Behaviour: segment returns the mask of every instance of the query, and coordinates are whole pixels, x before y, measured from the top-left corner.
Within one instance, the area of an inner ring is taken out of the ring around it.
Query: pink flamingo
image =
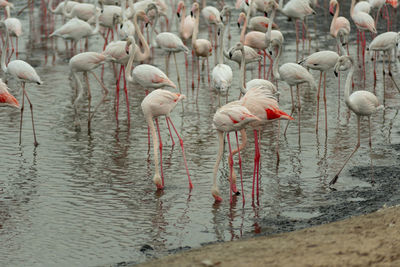
[[[6,34],[6,42],[2,48],[1,63],[1,67],[4,73],[12,76],[21,82],[21,85],[23,92],[22,104],[21,111],[20,127],[19,142],[21,146],[22,137],[22,125],[24,106],[24,102],[25,96],[29,103],[31,112],[31,117],[32,125],[34,140],[34,146],[37,146],[38,144],[35,131],[33,115],[33,106],[31,102],[25,89],[25,83],[36,83],[40,85],[43,83],[33,67],[28,63],[24,61],[20,60],[14,60],[9,62],[6,67],[6,47],[9,43],[9,33],[4,22],[5,21],[0,21],[0,26]]]
[[[178,102],[185,98],[185,96],[178,93],[174,93],[167,90],[157,89],[152,92],[145,97],[141,104],[141,107],[152,135],[153,143],[154,156],[155,168],[155,173],[153,180],[156,185],[157,189],[160,190],[164,188],[164,178],[162,166],[162,149],[163,145],[162,143],[158,120],[158,116],[165,116],[167,121],[171,124],[179,140],[182,151],[184,163],[189,183],[189,189],[193,188],[188,168],[185,154],[183,141],[175,127],[170,117],[170,113],[174,107],[178,104]],[[157,128],[159,143],[158,142],[157,136],[154,125],[153,118],[155,119]],[[160,153],[160,167],[159,167],[157,147],[159,147]],[[161,170],[161,176],[160,173],[160,168]]]
[[[329,11],[332,16],[333,14],[333,17],[330,28],[330,33],[332,37],[336,38],[338,33],[339,29],[345,29],[349,35],[351,29],[349,20],[346,18],[342,16],[339,17],[340,10],[340,6],[337,0],[331,0],[329,6]],[[335,13],[334,10],[335,6],[336,8]]]
[[[76,17],[82,20],[87,21],[91,18],[95,16],[96,12],[95,10],[97,10],[97,12],[100,12],[100,8],[96,8],[97,4],[93,5],[94,4],[84,3],[76,3],[71,9],[69,13],[68,8],[67,10],[69,0],[65,0],[64,2],[63,11],[64,17],[68,18],[72,18]]]
[[[69,66],[72,75],[77,85],[78,96],[76,98],[74,102],[74,106],[76,114],[75,125],[80,128],[80,122],[78,114],[78,101],[82,98],[83,92],[83,88],[80,80],[77,74],[79,72],[83,72],[86,81],[88,100],[88,133],[90,133],[91,120],[99,107],[104,101],[108,94],[108,90],[93,71],[97,67],[104,63],[107,58],[107,56],[100,53],[92,52],[83,52],[72,57],[69,62]],[[93,112],[91,112],[91,92],[88,78],[87,74],[88,72],[92,74],[104,90],[104,93],[102,98],[95,108]]]
[[[319,106],[321,83],[322,79],[322,75],[324,75],[323,94],[324,105],[325,117],[325,135],[327,136],[328,132],[327,121],[327,113],[326,90],[326,72],[329,70],[334,68],[340,56],[335,52],[326,50],[322,51],[316,52],[299,62],[299,64],[307,68],[320,71],[320,75],[318,88],[317,95],[317,110],[316,129],[316,133],[318,133],[319,115]],[[340,87],[338,93],[340,100]]]
[[[18,59],[18,39],[22,34],[22,25],[19,19],[10,17],[10,6],[6,6],[5,9],[7,14],[7,18],[4,21],[4,22],[11,37],[15,37],[16,41],[15,49],[11,38],[12,51],[9,57],[10,59],[15,50],[16,54],[16,58]]]
[[[372,58],[376,63],[376,53],[381,51],[384,53],[382,63],[383,77],[384,95],[385,97],[386,85],[385,56],[388,55],[388,74],[396,88],[400,92],[399,87],[395,81],[391,69],[391,59],[392,51],[394,51],[395,56],[397,52],[396,49],[400,42],[400,33],[394,32],[386,32],[376,36],[369,46],[367,50],[375,52],[375,56]],[[374,89],[376,84],[376,69],[374,63]]]
[[[10,106],[15,108],[19,108],[20,107],[19,103],[14,96],[9,93],[7,85],[3,82],[1,78],[0,79],[0,106]]]
[[[227,104],[219,108],[214,115],[213,120],[213,125],[217,131],[219,143],[219,147],[216,162],[214,166],[213,175],[213,183],[212,187],[211,192],[216,202],[221,202],[222,200],[217,183],[217,177],[219,165],[223,155],[224,149],[224,133],[227,133],[227,137],[228,141],[230,157],[232,157],[232,154],[229,136],[229,132],[235,131],[237,141],[237,131],[240,131],[242,135],[242,140],[246,133],[244,127],[251,122],[261,120],[251,113],[247,108],[236,101]],[[229,161],[230,171],[229,179],[230,183],[230,201],[232,204],[232,191],[238,194],[235,183],[232,181],[233,165],[233,161],[231,160]],[[238,144],[239,157],[240,159],[240,153],[239,146]],[[241,161],[239,158],[239,166],[241,166]],[[243,191],[243,182],[242,184],[242,193]]]
[[[216,27],[221,27],[223,23],[222,20],[223,20],[219,10],[216,8],[212,6],[204,6],[201,12],[204,19],[209,28],[209,37],[211,41],[212,39],[212,31],[211,26],[214,25],[214,51],[217,47],[217,38],[216,34],[217,30]]]
[[[360,11],[356,12],[354,7],[355,5],[355,0],[352,0],[351,5],[350,13],[351,17],[357,28],[357,35],[361,42],[362,50],[363,69],[364,79],[364,88],[365,86],[366,73],[365,70],[365,48],[366,46],[365,31],[369,31],[376,35],[377,32],[375,27],[375,23],[372,17],[367,13]]]
[[[299,120],[298,118],[299,140],[300,144],[300,136],[301,114],[300,91],[298,85],[304,83],[308,83],[311,88],[316,90],[317,88],[313,76],[308,72],[306,68],[296,63],[286,63],[281,66],[278,71],[279,62],[282,52],[282,43],[278,40],[271,41],[278,46],[278,53],[275,59],[273,69],[274,76],[277,80],[281,80],[286,82],[290,87],[292,104],[292,108],[290,116],[293,114],[295,107],[292,87],[296,85],[297,91],[297,102],[298,112]],[[289,120],[284,133],[285,135],[288,126]]]
[[[369,144],[371,154],[372,152],[371,129],[370,124],[370,116],[383,106],[380,105],[378,100],[376,96],[370,92],[362,90],[356,91],[350,95],[350,90],[352,78],[354,71],[354,60],[349,56],[341,56],[335,66],[335,75],[339,71],[344,71],[350,68],[350,70],[347,76],[344,95],[346,104],[350,110],[354,112],[357,116],[358,141],[354,150],[345,161],[343,165],[339,170],[334,177],[330,182],[329,185],[333,185],[337,182],[339,175],[349,160],[358,149],[360,146],[360,131],[361,117],[364,116],[368,117],[369,131]],[[372,166],[372,157],[371,159],[371,168]],[[373,178],[371,182],[374,182]]]
[[[210,81],[209,64],[208,59],[211,54],[212,50],[212,46],[210,41],[205,39],[197,39],[198,34],[199,30],[199,13],[200,15],[199,5],[196,1],[192,7],[192,8],[191,12],[195,14],[195,23],[194,30],[192,38],[192,48],[194,52],[194,54],[197,58],[198,64],[198,89],[196,90],[199,90],[200,86],[200,57],[206,58],[207,64],[207,65],[208,82],[210,86]],[[192,81],[192,88],[194,88],[194,81]],[[196,102],[197,104],[198,97],[197,98],[196,96]],[[199,95],[197,91],[197,96]]]
[[[271,63],[272,61],[270,55],[266,53],[265,49],[269,47],[267,45],[265,42],[265,33],[264,33],[257,31],[252,31],[246,34],[245,35],[245,31],[247,26],[247,19],[246,14],[242,13],[240,13],[238,21],[238,25],[242,24],[243,22],[243,26],[240,37],[240,42],[241,42],[245,45],[263,52],[264,62],[264,78],[265,80],[266,57],[268,57]],[[259,79],[261,76],[261,65],[259,65]]]

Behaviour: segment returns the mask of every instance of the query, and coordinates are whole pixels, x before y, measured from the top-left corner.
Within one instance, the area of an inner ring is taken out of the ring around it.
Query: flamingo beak
[[[334,73],[336,77],[338,77],[338,73],[335,69],[334,72]]]
[[[333,17],[334,15],[334,6],[332,5],[330,5],[329,10],[330,13]]]
[[[249,1],[247,0],[245,0],[245,3],[248,7],[249,5]]]
[[[180,13],[177,12],[177,17],[180,18]]]

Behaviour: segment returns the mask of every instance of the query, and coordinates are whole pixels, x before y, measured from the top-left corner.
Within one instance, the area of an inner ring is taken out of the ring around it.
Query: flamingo
[[[337,0],[331,0],[329,4],[329,11],[330,13],[333,17],[330,28],[330,33],[332,37],[336,38],[339,30],[342,29],[346,30],[348,35],[349,33],[350,35],[350,29],[351,29],[349,20],[346,18],[342,16],[339,17],[340,10],[340,6]],[[336,9],[334,13],[334,10],[334,9],[336,5]]]
[[[73,105],[75,109],[76,115],[75,124],[78,128],[80,124],[78,113],[78,102],[82,97],[83,93],[83,89],[82,84],[77,74],[79,72],[83,72],[86,81],[88,100],[88,133],[90,133],[91,120],[99,107],[104,101],[108,94],[108,90],[93,71],[93,70],[105,62],[108,58],[107,56],[100,53],[94,52],[83,52],[72,57],[69,62],[69,67],[72,75],[77,85],[78,95],[75,100]],[[88,72],[92,74],[104,90],[103,96],[102,98],[95,108],[93,112],[91,112],[91,92],[88,78],[87,74]]]
[[[241,32],[240,39],[241,42],[245,45],[263,52],[264,64],[264,78],[265,80],[265,75],[266,57],[267,57],[271,60],[272,60],[270,56],[266,53],[265,49],[269,47],[265,44],[265,33],[264,33],[257,31],[252,31],[248,33],[245,36],[245,30],[247,26],[247,16],[243,12],[239,14],[238,24],[239,26],[242,22],[243,24],[243,28]],[[259,79],[261,76],[261,65],[259,65]]]
[[[371,8],[371,4],[367,1],[360,1],[356,3],[354,7],[354,12],[357,12],[355,13],[362,11],[360,12],[370,13]]]
[[[317,110],[316,129],[316,133],[318,133],[319,113],[320,87],[321,89],[322,74],[324,77],[324,82],[323,87],[324,91],[323,98],[324,102],[325,120],[325,135],[327,136],[328,127],[327,126],[327,114],[326,91],[326,72],[329,70],[334,68],[338,60],[339,56],[336,52],[327,50],[323,51],[316,52],[299,62],[299,64],[307,68],[320,71],[320,75],[318,88],[317,95]],[[340,90],[338,93],[339,98],[340,100]]]
[[[213,125],[217,131],[218,138],[219,142],[219,147],[216,161],[214,166],[213,175],[213,183],[211,191],[212,195],[217,203],[222,201],[222,200],[217,183],[217,177],[219,165],[224,151],[224,133],[227,133],[227,137],[229,146],[230,157],[232,157],[231,147],[230,142],[229,136],[229,132],[235,131],[237,139],[237,130],[241,131],[242,137],[246,135],[244,128],[251,122],[261,120],[254,115],[245,107],[236,101],[224,105],[218,109],[214,115],[213,120]],[[229,174],[230,182],[230,201],[232,204],[232,193],[233,189],[237,195],[237,190],[232,180],[233,162],[234,161],[230,160],[230,176]],[[239,161],[239,165],[241,166],[241,161]],[[238,148],[239,152],[240,157],[240,151]],[[243,187],[242,190],[243,193]]]
[[[219,34],[220,45],[219,49],[220,51],[218,55],[218,64],[213,68],[212,73],[212,82],[214,89],[218,92],[218,96],[219,104],[220,106],[220,97],[221,93],[226,95],[226,100],[227,102],[228,92],[232,83],[233,75],[231,67],[225,64],[224,65],[223,54],[224,40],[225,26],[221,26],[223,27],[218,30],[222,31],[222,34]]]
[[[137,66],[131,71],[136,52],[138,48],[134,45],[130,45],[135,43],[133,37],[129,37],[126,43],[126,49],[129,50],[129,60],[126,68],[125,69],[125,73],[127,81],[139,84],[146,89],[149,88],[157,89],[162,87],[169,86],[176,89],[176,85],[167,77],[167,75],[158,68],[154,66],[147,64],[141,64]]]
[[[120,21],[119,22],[120,26],[118,29],[118,35],[120,39],[121,40],[125,40],[129,37],[127,36],[134,36],[135,32],[135,28],[133,22],[128,18],[128,14],[126,8],[126,0],[122,0],[121,3],[121,11],[122,17],[120,17]]]
[[[352,0],[351,5],[350,13],[351,17],[357,28],[357,35],[359,38],[361,42],[362,48],[363,65],[364,83],[364,88],[365,86],[365,81],[366,77],[365,68],[365,45],[366,47],[365,31],[369,31],[376,35],[377,32],[375,27],[375,23],[373,19],[369,14],[362,11],[358,11],[358,13],[355,9],[355,0]]]
[[[67,12],[71,12],[73,6],[80,3],[81,2],[73,1],[63,1],[59,2],[57,6],[54,9],[53,6],[53,0],[49,0],[47,4],[48,9],[51,13],[59,15],[63,15],[64,6],[66,3],[66,10]]]
[[[212,34],[211,25],[214,25],[214,31],[216,34],[216,27],[222,27],[223,22],[223,19],[218,9],[212,6],[207,6],[203,8],[201,12],[204,19],[209,28],[209,37],[211,41],[212,39]],[[215,42],[214,47],[216,50],[217,46],[217,38],[215,34],[215,39],[214,37]]]
[[[278,53],[274,61],[273,70],[274,77],[278,80],[285,81],[290,87],[292,103],[292,108],[290,116],[292,116],[295,108],[292,87],[295,86],[297,87],[297,95],[299,123],[298,127],[299,129],[299,143],[300,141],[300,118],[301,116],[300,109],[301,111],[300,94],[298,85],[304,83],[308,83],[311,88],[316,90],[317,88],[313,76],[302,66],[296,63],[286,63],[281,66],[278,71],[279,62],[282,52],[282,43],[278,40],[271,41],[278,46]],[[288,123],[285,130],[285,135],[289,123]]]
[[[397,54],[396,48],[400,43],[400,33],[394,32],[386,32],[376,36],[370,44],[368,48],[369,51],[374,51],[375,53],[373,60],[376,59],[376,52],[382,51],[384,54],[382,64],[383,75],[384,95],[385,95],[386,86],[385,79],[386,81],[385,62],[385,56],[388,55],[388,72],[389,76],[397,89],[400,93],[399,87],[395,81],[391,69],[391,56],[393,50],[395,55]],[[376,84],[376,78],[375,63],[374,66],[374,84]]]
[[[7,18],[4,21],[4,22],[9,33],[11,37],[15,37],[16,41],[15,49],[16,53],[16,57],[18,60],[18,39],[22,34],[22,27],[21,23],[19,19],[10,17],[10,6],[6,6],[5,9],[7,14]],[[11,57],[14,52],[14,46],[11,38],[12,51],[10,57],[11,59]]]
[[[263,32],[263,33],[267,32],[270,21],[269,18],[262,16],[255,16],[257,17],[253,17],[249,20],[247,28],[252,31],[256,31]],[[274,23],[272,23],[272,27],[273,29],[277,29],[279,27]]]
[[[0,21],[0,27],[6,34],[6,43],[2,46],[1,62],[1,66],[2,70],[5,74],[10,75],[17,79],[17,80],[21,81],[21,85],[23,92],[21,112],[20,124],[19,145],[21,145],[22,137],[22,125],[24,106],[24,102],[25,96],[30,106],[32,126],[34,139],[34,147],[38,146],[39,143],[37,142],[33,116],[33,106],[31,102],[25,89],[25,83],[36,83],[40,85],[43,84],[39,76],[36,72],[34,68],[28,63],[24,61],[20,60],[14,60],[9,62],[6,67],[6,45],[8,48],[9,40],[9,33],[7,29],[4,21]]]
[[[84,3],[78,3],[74,4],[69,12],[67,9],[69,1],[70,0],[65,0],[64,2],[63,11],[64,17],[68,18],[72,18],[76,17],[82,20],[87,21],[91,18],[94,17],[97,12],[100,12],[100,8],[97,7],[97,3],[93,5],[94,4]]]
[[[369,131],[369,147],[372,154],[371,127],[370,116],[383,107],[379,103],[378,99],[373,93],[363,90],[355,91],[350,96],[350,90],[352,78],[354,71],[354,61],[352,57],[348,56],[341,56],[338,61],[334,69],[336,75],[338,71],[344,71],[350,69],[350,70],[347,76],[344,95],[346,104],[350,110],[354,112],[357,116],[358,141],[354,150],[345,161],[343,165],[336,174],[329,184],[332,185],[336,183],[341,172],[349,160],[358,149],[360,146],[360,131],[361,117],[365,116],[368,117]],[[372,166],[372,157],[371,159],[371,168]]]
[[[206,58],[207,63],[208,83],[210,84],[209,66],[208,59],[212,52],[212,46],[210,41],[205,39],[197,39],[198,34],[199,30],[199,15],[200,11],[199,9],[199,5],[196,1],[192,6],[192,10],[191,11],[193,15],[195,12],[195,24],[192,39],[192,48],[194,52],[194,54],[197,58],[198,64],[198,91],[200,87],[200,57]],[[192,88],[194,88],[194,82],[192,79]],[[197,103],[197,99],[196,97],[196,101]]]
[[[15,108],[19,108],[20,107],[19,103],[13,95],[9,93],[7,85],[3,82],[1,78],[0,79],[0,106],[10,106]]]
[[[175,34],[170,32],[162,32],[157,35],[155,39],[155,46],[160,48],[167,53],[166,56],[166,64],[167,76],[168,74],[169,59],[172,52],[177,74],[179,90],[180,94],[182,91],[180,81],[180,76],[178,66],[176,59],[176,53],[183,52],[186,54],[189,52],[189,49],[184,45],[182,40]],[[158,18],[158,11],[156,5],[152,4],[154,5],[148,6],[149,10],[154,8],[155,12],[155,21],[153,22],[152,33],[153,38],[155,28]],[[154,41],[151,42],[154,43]]]
[[[182,16],[179,28],[179,32],[182,39],[185,41],[191,38],[193,34],[195,22],[195,20],[192,16],[188,15],[186,17],[186,7],[183,0],[178,3],[177,14],[178,17]]]
[[[167,121],[171,124],[180,142],[181,150],[182,148],[183,159],[187,174],[189,183],[189,189],[191,190],[193,187],[190,176],[188,168],[185,154],[183,141],[181,137],[175,127],[170,117],[170,113],[173,109],[179,102],[185,98],[185,95],[180,94],[171,92],[167,90],[161,89],[157,89],[152,92],[145,97],[141,104],[141,107],[149,128],[151,132],[153,141],[154,158],[155,166],[155,172],[153,180],[156,185],[157,189],[160,190],[164,188],[164,178],[162,166],[162,143],[158,120],[158,116],[165,116]],[[155,119],[157,128],[158,136],[160,142],[158,144],[157,135],[155,129],[153,118]],[[160,153],[160,167],[159,167],[157,147],[159,147]],[[160,173],[160,168],[161,170],[161,176]]]
[[[99,14],[100,13],[96,12],[97,8],[97,4],[98,0],[96,0],[95,5],[91,5],[96,18],[96,25],[94,29],[92,27],[89,23],[83,20],[76,17],[73,18],[52,33],[51,32],[50,37],[61,37],[64,39],[73,41],[75,48],[77,43],[77,42],[83,38],[95,35],[99,32]]]
[[[310,15],[312,14],[316,14],[314,10],[311,8],[310,3],[308,0],[290,0],[290,1],[286,3],[284,7],[282,7],[284,1],[280,0],[279,2],[279,6],[278,11],[279,11],[283,14],[289,18],[294,20],[294,22],[296,30],[296,59],[298,54],[299,33],[297,25],[297,21],[300,20],[306,32],[308,35],[308,31],[306,26],[304,22],[305,17]],[[303,35],[303,47],[304,45],[304,33]]]
[[[382,7],[386,7],[386,12],[388,7],[385,6],[386,0],[369,0],[369,5],[370,3],[371,8],[377,9],[377,12],[375,16],[375,27],[377,27],[378,20],[379,16],[379,14],[381,11]],[[389,16],[387,16],[387,17],[387,29],[389,32],[390,20]]]

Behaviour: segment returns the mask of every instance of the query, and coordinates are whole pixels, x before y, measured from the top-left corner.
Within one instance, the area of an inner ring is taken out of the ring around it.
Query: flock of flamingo
[[[240,154],[247,142],[246,128],[250,127],[254,133],[255,150],[252,197],[259,194],[260,145],[260,135],[264,128],[273,127],[272,121],[287,120],[285,134],[297,108],[298,131],[300,143],[300,84],[307,83],[309,87],[317,92],[317,117],[315,129],[318,134],[320,92],[322,86],[325,115],[325,133],[327,137],[327,124],[326,73],[333,70],[337,77],[340,72],[348,71],[344,91],[344,102],[357,117],[358,137],[356,147],[330,182],[333,186],[346,164],[360,146],[360,131],[361,117],[367,117],[370,126],[370,116],[382,107],[375,94],[366,90],[351,91],[353,86],[353,75],[358,59],[362,68],[365,88],[365,51],[377,62],[379,52],[383,52],[383,90],[386,90],[386,74],[400,93],[392,71],[391,62],[398,62],[397,54],[400,47],[400,32],[390,31],[397,16],[398,0],[387,0],[351,1],[350,17],[357,29],[357,55],[351,55],[348,48],[351,31],[350,20],[340,15],[340,0],[293,0],[285,1],[267,0],[237,0],[234,7],[221,1],[208,1],[215,6],[207,5],[206,0],[200,2],[169,0],[168,4],[161,0],[95,0],[90,3],[48,0],[46,9],[54,15],[62,16],[65,23],[50,34],[51,38],[64,38],[67,51],[71,50],[73,56],[68,60],[76,94],[73,104],[75,111],[75,125],[80,128],[79,104],[86,91],[88,102],[88,130],[97,111],[107,98],[109,91],[103,82],[104,62],[111,62],[116,80],[115,116],[118,122],[120,81],[123,79],[128,125],[130,121],[128,83],[138,84],[146,89],[146,96],[140,105],[148,125],[148,141],[152,137],[154,153],[155,171],[153,180],[159,190],[164,188],[164,178],[162,164],[162,143],[158,117],[165,116],[171,140],[175,144],[171,131],[177,135],[182,151],[190,189],[193,187],[187,164],[183,141],[171,119],[170,113],[185,96],[182,92],[181,75],[175,54],[183,52],[185,57],[186,85],[189,89],[189,55],[192,54],[192,90],[196,90],[196,104],[200,88],[201,70],[207,65],[208,84],[218,95],[219,108],[213,118],[213,124],[217,132],[219,143],[218,155],[213,172],[213,183],[211,192],[216,202],[223,201],[217,183],[219,165],[223,155],[226,135],[229,148],[229,164],[230,202],[233,194],[240,194],[236,186],[236,174],[233,167],[233,156],[238,153],[239,171],[242,193],[243,184]],[[38,146],[34,124],[33,108],[24,83],[43,83],[31,64],[18,59],[18,40],[14,45],[10,37],[19,37],[22,33],[21,21],[9,15],[13,4],[5,0],[0,0],[0,8],[5,8],[5,18],[0,21],[2,41],[1,68],[6,76],[12,76],[22,83],[22,105],[8,91],[7,84],[0,80],[0,103],[21,109],[19,142],[21,143],[21,132],[25,98],[29,102],[34,139],[34,146]],[[329,33],[337,42],[337,51],[321,50],[302,58],[306,47],[311,48],[311,39],[306,18],[317,12],[330,12],[333,17]],[[293,21],[296,34],[296,62],[279,65],[285,39],[274,20],[276,15],[282,15]],[[279,108],[278,80],[289,84],[292,103],[292,108],[289,114]],[[240,11],[236,24],[241,28],[240,40],[229,49],[225,50],[224,39],[231,38],[230,27],[234,8]],[[91,112],[91,91],[87,74],[93,75],[102,88],[102,97]],[[150,64],[146,64],[153,55],[154,48],[165,51],[165,72]],[[88,37],[101,34],[105,40],[102,52],[88,51]],[[246,65],[258,63],[258,78],[246,82]],[[240,79],[239,84],[233,84],[233,70],[224,60],[238,62]],[[168,78],[170,56],[174,59],[178,86]],[[198,39],[201,19],[208,25],[208,39]],[[378,17],[385,17],[387,31],[377,34]],[[239,100],[227,102],[231,87],[238,88]],[[78,53],[77,44],[86,39],[85,52]],[[318,86],[309,69],[320,71]],[[215,52],[215,66],[209,71],[209,57]],[[231,147],[230,135],[234,131],[237,147]],[[175,19],[179,35],[169,31]],[[102,70],[100,79],[93,70],[100,66]],[[366,35],[371,32],[371,40],[367,48]],[[87,86],[83,85],[78,73],[82,73]],[[377,9],[374,19],[370,14],[372,9]],[[225,104],[221,106],[221,96],[226,96]],[[27,7],[35,5],[33,0],[28,0]],[[179,93],[164,89],[165,87],[176,89]],[[374,62],[374,80],[376,86],[376,71]],[[303,53],[298,49],[303,41]],[[195,86],[195,74],[197,68],[197,86]],[[279,139],[280,126],[278,122],[277,135]],[[340,102],[340,83],[339,79],[338,92]],[[371,150],[371,132],[368,142]],[[276,151],[279,161],[279,150],[277,146]],[[146,40],[144,26],[148,34]],[[293,86],[297,89],[294,96]],[[15,50],[15,59],[11,60]],[[67,41],[71,42],[70,50]]]

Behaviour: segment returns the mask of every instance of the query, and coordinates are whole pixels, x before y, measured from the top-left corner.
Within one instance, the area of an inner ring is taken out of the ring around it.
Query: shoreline
[[[291,232],[284,233],[213,244],[146,262],[135,266],[247,266],[291,266],[294,262],[298,266],[400,266],[400,223],[399,219],[400,205],[390,207],[384,207],[372,213],[352,217],[339,221],[311,227]]]

